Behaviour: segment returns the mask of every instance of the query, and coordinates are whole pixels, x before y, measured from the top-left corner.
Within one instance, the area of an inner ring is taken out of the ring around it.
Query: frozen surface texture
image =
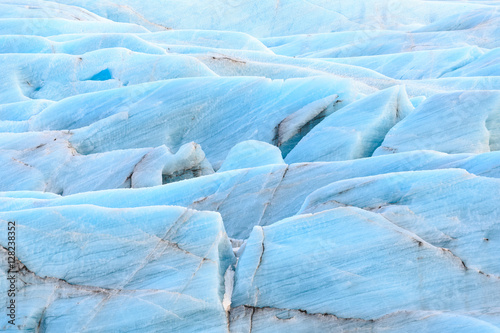
[[[0,0],[0,307],[0,332],[94,332],[291,332],[426,332],[439,333],[500,332],[500,5],[499,1],[293,0],[185,0]],[[7,316],[14,299],[15,318]]]
[[[17,247],[15,265],[18,272],[17,323],[26,330],[81,332],[112,331],[161,331],[165,321],[175,330],[191,329],[200,331],[225,332],[226,314],[222,304],[224,292],[224,274],[234,257],[219,214],[212,212],[199,212],[180,207],[168,207],[162,206],[126,209],[112,209],[86,205],[35,209],[1,213],[2,227],[7,228],[6,221],[15,221],[18,238],[30,246]],[[7,289],[8,259],[6,247],[1,247],[0,251],[1,261],[2,290]],[[2,236],[2,243],[6,244],[7,236]]]

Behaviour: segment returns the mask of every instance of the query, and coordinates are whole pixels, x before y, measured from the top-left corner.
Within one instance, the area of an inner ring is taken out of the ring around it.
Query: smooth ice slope
[[[285,164],[281,155],[281,151],[276,147],[267,143],[253,140],[249,140],[240,143],[236,145],[231,149],[218,172],[253,167],[257,167],[270,164]]]

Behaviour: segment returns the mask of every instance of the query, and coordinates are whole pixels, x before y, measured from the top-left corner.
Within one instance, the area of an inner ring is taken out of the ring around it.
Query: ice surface
[[[0,55],[0,62],[8,64],[3,67],[3,73],[0,84],[3,88],[0,97],[7,103],[21,102],[29,99],[46,99],[56,101],[72,96],[87,93],[171,78],[207,76],[215,76],[213,72],[197,60],[189,56],[175,55],[148,55],[140,53],[135,53],[123,48],[113,48],[84,53],[86,54],[80,56],[61,54],[50,55],[42,54],[35,56],[28,54],[6,54]],[[69,68],[73,68],[71,75],[67,75]]]
[[[435,78],[451,76],[476,76],[459,74],[467,70],[469,73],[473,74],[472,68],[478,67],[493,55],[490,50],[488,57],[476,46],[471,47],[453,48],[441,50],[430,50],[389,54],[385,55],[364,56],[340,58],[329,58],[328,61],[359,66],[371,69],[390,77],[397,79],[420,79]],[[486,75],[495,75],[495,72],[488,70]]]
[[[147,32],[148,30],[138,25],[132,24],[104,21],[87,21],[71,20],[60,18],[51,18],[44,17],[40,18],[4,18],[0,19],[0,35],[24,35],[47,36],[69,33],[97,33],[101,32],[118,33],[122,32],[129,33],[134,33]]]
[[[7,229],[7,221],[15,221],[18,237],[32,246],[23,246],[16,249],[17,266],[23,282],[18,283],[18,323],[27,330],[68,331],[88,332],[102,330],[114,331],[131,330],[159,330],[164,324],[179,330],[186,327],[186,320],[190,321],[189,328],[223,333],[226,314],[222,306],[222,297],[224,293],[223,275],[234,258],[219,214],[211,212],[198,212],[179,207],[160,206],[119,210],[86,205],[81,205],[1,213],[0,224]],[[1,247],[1,284],[3,291],[7,286],[8,265],[6,247]],[[3,234],[0,241],[7,245],[7,235]],[[7,317],[3,316],[0,325],[5,328]],[[8,301],[5,292],[2,296],[2,302]],[[138,321],[133,319],[138,315],[143,318]],[[117,319],[107,321],[106,317]]]
[[[79,153],[86,154],[102,152],[118,149],[150,147],[160,143],[176,151],[183,144],[193,141],[201,145],[208,159],[217,168],[235,144],[245,139],[257,140],[272,143],[277,133],[277,127],[284,118],[311,103],[336,93],[346,99],[352,99],[359,94],[354,88],[325,76],[319,77],[293,79],[285,81],[251,77],[209,77],[168,80],[142,84],[88,94],[83,94],[65,99],[45,109],[30,120],[30,130],[36,131],[49,130],[71,130],[70,142]],[[218,130],[212,128],[216,125]]]
[[[9,302],[8,221],[16,221],[16,260],[12,259],[17,270],[16,324],[12,326],[4,312],[0,317],[0,331],[11,332],[367,332],[500,332],[500,231],[499,227],[500,173],[500,7],[498,1],[288,0],[185,0],[0,0],[0,230],[0,305],[5,309]]]
[[[377,176],[358,178],[337,182],[317,190],[307,197],[299,213],[313,213],[333,207],[355,206],[379,214],[393,223],[418,235],[424,240],[438,247],[449,249],[463,261],[468,268],[496,277],[500,276],[500,253],[496,250],[499,246],[493,243],[497,241],[495,235],[500,234],[500,227],[497,222],[500,215],[500,208],[495,203],[500,193],[500,179],[474,176],[461,169],[446,169],[443,170],[394,173]],[[474,206],[474,213],[471,212],[470,206]]]
[[[237,144],[231,149],[218,172],[221,172],[231,170],[262,166],[272,164],[285,164],[285,163],[281,155],[281,151],[275,146],[264,142],[252,140],[248,140]]]
[[[460,91],[452,93],[435,95],[424,101],[412,114],[389,131],[380,147],[375,151],[374,155],[391,153],[419,149],[427,149],[450,153],[479,153],[500,150],[500,91]],[[429,127],[429,123],[437,125]]]
[[[366,157],[370,157],[375,149],[379,147],[387,133],[395,124],[413,111],[413,107],[407,96],[404,87],[396,86],[370,95],[347,106],[329,116],[320,123],[299,142],[285,158],[288,163],[311,161],[338,161]]]
[[[51,192],[63,195],[67,195],[82,192],[127,187],[139,187],[160,185],[171,181],[171,179],[185,179],[214,172],[199,145],[192,143],[184,144],[174,156],[165,146],[154,148],[115,150],[108,152],[89,155],[82,155],[77,152],[68,140],[69,135],[58,132],[27,132],[14,134],[10,133],[0,133],[0,159],[8,166],[0,170],[1,179],[0,190],[34,190]]]
[[[255,227],[238,262],[235,279],[236,283],[233,295],[233,306],[245,305],[258,308],[296,309],[312,314],[326,314],[342,318],[377,319],[394,312],[403,311],[409,312],[426,310],[467,312],[475,310],[487,313],[495,313],[500,282],[496,276],[489,276],[467,268],[461,259],[448,250],[434,246],[411,232],[397,226],[381,215],[357,208],[343,207],[312,214],[298,215],[266,227]]]
[[[304,332],[359,332],[363,333],[384,332],[398,333],[403,332],[409,333],[418,331],[433,332],[441,332],[445,331],[466,333],[471,332],[498,332],[498,328],[487,321],[477,319],[471,316],[440,311],[422,311],[404,312],[393,314],[379,318],[375,321],[371,320],[363,320],[356,318],[339,318],[333,315],[323,314],[310,314],[302,310],[279,309],[273,308],[258,308],[243,306],[234,309],[231,313],[231,323],[230,328],[231,332],[243,333],[251,330],[257,332],[270,332],[280,331],[297,333]]]
[[[469,153],[451,155],[421,151],[347,161],[324,163],[275,164],[252,168],[227,171],[152,188],[111,190],[86,193],[44,199],[27,195],[23,197],[0,197],[0,209],[9,210],[25,209],[34,207],[82,204],[90,204],[115,208],[138,207],[163,204],[184,206],[196,209],[217,211],[222,215],[226,230],[230,237],[238,239],[246,239],[254,225],[268,225],[295,214],[299,211],[304,201],[310,193],[328,184],[345,179],[412,170],[429,170],[453,167],[482,171],[482,166],[488,161],[488,170],[500,170],[500,153],[494,152],[472,157]],[[489,171],[489,176],[500,178],[499,172]]]

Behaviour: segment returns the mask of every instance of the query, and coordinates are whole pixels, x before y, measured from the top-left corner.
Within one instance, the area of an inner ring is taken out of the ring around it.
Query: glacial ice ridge
[[[1,332],[223,332],[246,333],[275,332],[432,332],[439,333],[500,332],[500,2],[491,0],[451,1],[229,0],[149,0],[0,0],[0,320]],[[6,308],[15,301],[14,322]],[[15,224],[14,239],[7,228]]]

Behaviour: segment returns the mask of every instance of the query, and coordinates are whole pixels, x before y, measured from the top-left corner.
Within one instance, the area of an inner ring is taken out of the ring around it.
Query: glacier
[[[329,0],[212,0],[149,0],[0,0],[0,306],[0,332],[235,332],[395,332],[500,332],[500,3],[495,0],[373,0],[351,1]]]

